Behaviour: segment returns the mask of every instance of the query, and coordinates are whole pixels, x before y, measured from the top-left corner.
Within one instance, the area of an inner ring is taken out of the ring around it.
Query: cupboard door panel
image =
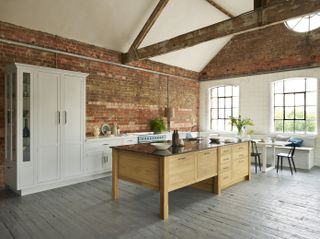
[[[207,150],[203,152],[199,152],[198,154],[197,169],[197,174],[198,180],[205,179],[209,177],[212,177],[217,175],[217,160],[218,162],[217,155],[217,150],[211,149],[213,150]]]
[[[38,121],[37,125],[38,157],[38,178],[39,182],[55,179],[59,177],[59,144],[60,138],[59,125],[61,122],[61,113],[59,113],[60,103],[60,97],[59,93],[60,85],[60,80],[58,74],[43,72],[39,72],[37,82],[37,109]]]
[[[168,169],[169,167],[169,190],[173,190],[185,186],[189,185],[196,180],[195,173],[196,175],[195,166],[195,156],[192,152],[188,154],[183,154],[176,156],[175,156],[168,158],[169,162]]]
[[[62,124],[61,122],[62,130],[62,145],[61,143],[62,151],[62,170],[64,178],[65,177],[71,176],[82,173],[83,152],[84,130],[84,103],[83,101],[84,83],[82,79],[78,77],[70,76],[64,76],[62,82],[62,90],[63,94],[62,99]]]

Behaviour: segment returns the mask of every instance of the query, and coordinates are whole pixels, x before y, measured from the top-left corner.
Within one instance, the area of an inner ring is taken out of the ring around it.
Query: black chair
[[[251,141],[251,157],[254,157],[255,161],[255,173],[257,173],[257,167],[259,164],[259,168],[261,172],[261,153],[258,152],[258,150],[257,145],[255,141]]]
[[[283,167],[283,158],[287,158],[291,173],[293,176],[293,172],[292,167],[293,166],[295,173],[296,171],[296,169],[294,161],[295,146],[291,146],[291,147],[288,153],[281,153],[277,154],[277,172],[278,174],[279,166],[279,161],[281,161],[281,171]],[[291,164],[292,162],[292,166]]]

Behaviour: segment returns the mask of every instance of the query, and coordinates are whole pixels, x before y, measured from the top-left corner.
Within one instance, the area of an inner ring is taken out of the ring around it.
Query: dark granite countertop
[[[170,156],[180,154],[209,149],[215,148],[228,145],[236,144],[238,143],[228,143],[212,144],[207,140],[203,140],[199,142],[197,141],[185,141],[184,146],[182,147],[171,147],[167,150],[158,150],[153,146],[149,144],[151,143],[139,144],[129,145],[117,146],[111,147],[113,148],[121,150],[136,152],[141,153],[148,154],[156,156],[165,156],[163,157]]]

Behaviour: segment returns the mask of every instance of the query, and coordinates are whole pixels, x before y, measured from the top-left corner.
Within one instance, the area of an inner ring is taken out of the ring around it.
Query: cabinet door
[[[37,88],[36,92],[37,96],[35,103],[37,104],[37,116],[38,114],[37,125],[38,159],[38,181],[43,182],[59,178],[60,158],[59,152],[60,132],[61,117],[60,106],[60,78],[58,74],[43,72],[38,72],[37,79]]]
[[[73,76],[64,76],[62,82],[61,81],[62,88],[61,92],[63,92],[62,101],[62,118],[61,116],[62,122],[62,142],[61,146],[62,150],[62,173],[63,177],[67,177],[76,175],[81,173],[83,168],[83,160],[84,134],[84,89],[84,80],[81,78]]]
[[[204,151],[198,153],[197,164],[197,176],[198,180],[205,179],[209,178],[210,177],[216,176],[218,172],[218,166],[217,151],[216,149],[213,149]]]
[[[87,153],[87,171],[90,172],[99,172],[104,170],[104,151],[100,149],[95,149],[97,150],[89,151]]]
[[[186,154],[183,154],[171,157],[168,158],[169,162],[168,169],[169,167],[169,191],[171,191],[181,187],[189,185],[196,181],[196,162],[194,153],[190,153]]]

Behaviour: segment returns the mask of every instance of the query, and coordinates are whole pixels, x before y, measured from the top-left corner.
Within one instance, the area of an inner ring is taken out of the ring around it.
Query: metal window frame
[[[224,86],[219,86],[211,88],[210,89],[210,127],[211,131],[213,128],[212,121],[215,120],[223,120],[224,122],[224,131],[227,131],[227,122],[229,119],[228,117],[227,119],[225,113],[226,109],[230,109],[231,111],[231,116],[234,116],[234,109],[238,108],[239,110],[239,107],[234,107],[233,100],[236,97],[240,98],[238,97],[240,96],[234,96],[234,88],[239,86],[227,85],[222,85]],[[224,96],[219,97],[219,93],[217,91],[217,97],[214,97],[212,92],[213,92],[214,89],[218,89],[217,90],[222,87],[223,87],[224,92]],[[232,91],[231,96],[225,96],[226,94],[226,87],[228,87],[228,86],[232,87]],[[231,99],[231,108],[227,108],[226,105],[226,99]],[[220,99],[224,99],[224,107],[222,108],[219,107],[219,101]],[[212,114],[213,110],[217,110],[217,118],[215,119],[212,118]],[[217,99],[217,103],[216,108],[212,106],[212,101],[214,98]],[[222,118],[220,118],[219,113],[220,110],[224,109],[224,117]],[[234,128],[235,127],[231,125],[231,130],[232,132]]]
[[[282,121],[282,133],[291,133],[291,132],[285,130],[285,122],[289,121],[293,121],[294,125],[293,126],[293,131],[292,133],[296,133],[296,121],[304,121],[305,124],[304,129],[304,134],[308,133],[307,132],[306,129],[306,125],[307,121],[312,121],[307,119],[307,111],[306,113],[307,106],[315,106],[316,108],[316,105],[307,105],[306,99],[307,93],[313,92],[317,92],[317,90],[313,91],[307,91],[307,82],[308,78],[303,78],[305,87],[304,91],[289,92],[285,92],[285,80],[282,80],[283,88],[283,89],[282,93],[277,93],[273,92],[274,98],[274,112],[273,116],[274,124],[274,131],[276,132],[280,132],[275,130],[275,127],[276,121]],[[294,109],[294,117],[290,119],[286,118],[286,116],[285,111],[286,107],[293,107]],[[304,104],[302,105],[296,105],[295,98],[296,93],[297,94],[303,94],[304,96]],[[285,99],[286,95],[294,95],[294,102],[293,106],[286,106],[286,104]],[[296,107],[303,107],[304,109],[304,117],[302,118],[296,118]],[[278,95],[282,95],[283,99],[283,106],[279,106],[275,106],[275,97]],[[280,108],[281,107],[282,109],[283,118],[281,119],[277,119],[275,114],[276,110],[276,108]],[[276,82],[273,83],[274,87]]]

